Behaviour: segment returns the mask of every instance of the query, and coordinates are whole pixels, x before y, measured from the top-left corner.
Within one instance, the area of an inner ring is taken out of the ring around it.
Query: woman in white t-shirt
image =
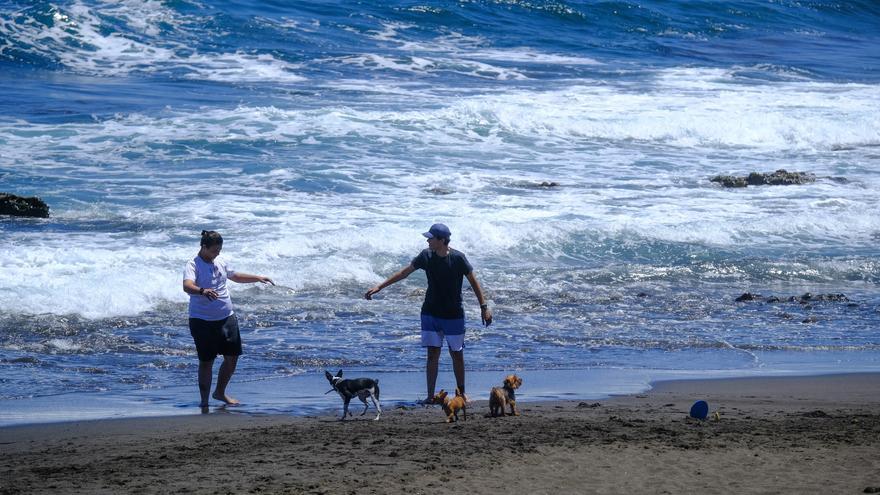
[[[239,283],[252,283],[257,282],[275,284],[269,277],[238,272],[229,268],[225,261],[217,259],[222,248],[223,240],[221,235],[214,231],[202,231],[201,246],[198,255],[186,264],[183,279],[183,291],[190,295],[189,310],[189,327],[196,346],[199,360],[198,382],[201,397],[200,408],[208,408],[208,396],[211,386],[214,361],[217,355],[223,355],[224,359],[219,369],[217,384],[212,397],[227,404],[238,404],[237,400],[226,394],[226,388],[235,370],[238,358],[242,353],[239,328],[227,287],[227,279]]]

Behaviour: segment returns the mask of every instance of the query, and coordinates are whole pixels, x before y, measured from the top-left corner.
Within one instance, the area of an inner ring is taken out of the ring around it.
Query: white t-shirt
[[[184,280],[193,280],[198,287],[209,289],[214,289],[218,295],[217,299],[212,301],[207,296],[196,294],[190,294],[189,309],[189,317],[212,321],[222,320],[233,314],[233,309],[227,286],[227,278],[235,274],[234,270],[229,269],[225,262],[216,258],[213,263],[209,263],[197,256],[186,264],[183,276]]]

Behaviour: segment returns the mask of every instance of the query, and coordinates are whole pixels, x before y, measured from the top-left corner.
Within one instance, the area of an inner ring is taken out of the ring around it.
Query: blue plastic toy
[[[702,400],[699,400],[694,403],[690,410],[690,417],[697,419],[704,420],[707,418],[709,409],[707,402]]]

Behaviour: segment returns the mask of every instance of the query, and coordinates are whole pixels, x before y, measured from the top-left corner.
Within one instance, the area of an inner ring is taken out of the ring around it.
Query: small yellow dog
[[[510,374],[505,378],[502,387],[493,387],[490,392],[489,402],[490,412],[489,417],[505,416],[505,406],[509,406],[510,410],[510,415],[519,416],[516,406],[516,401],[515,390],[519,388],[523,380],[514,374]]]
[[[447,418],[446,422],[449,423],[458,420],[458,412],[460,409],[463,413],[463,420],[467,421],[466,402],[465,396],[456,388],[454,398],[448,398],[448,392],[441,389],[439,393],[434,398],[434,403],[442,405]]]

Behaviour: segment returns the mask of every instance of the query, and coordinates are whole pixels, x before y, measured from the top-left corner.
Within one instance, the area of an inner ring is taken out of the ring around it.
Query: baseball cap
[[[451,233],[448,227],[441,223],[436,223],[431,226],[428,232],[423,233],[422,235],[427,238],[451,238]]]

